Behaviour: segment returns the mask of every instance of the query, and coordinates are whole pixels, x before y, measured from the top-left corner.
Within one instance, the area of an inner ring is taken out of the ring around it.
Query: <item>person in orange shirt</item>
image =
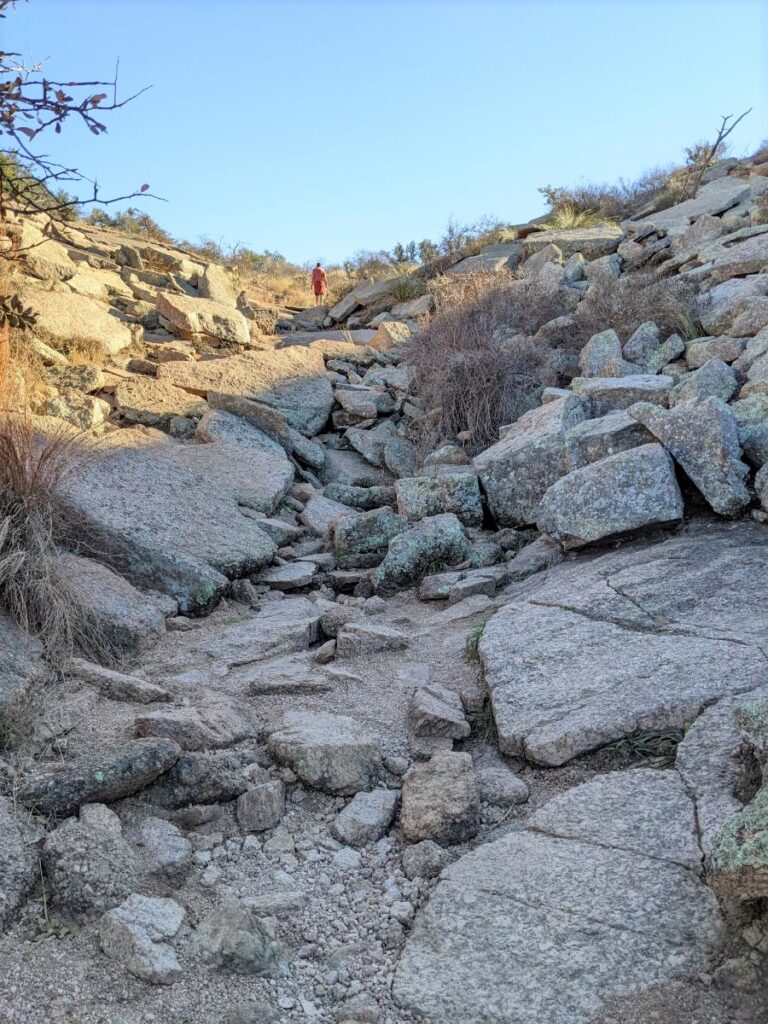
[[[313,292],[315,299],[315,306],[323,305],[323,299],[327,292],[327,278],[326,273],[319,261],[313,270],[311,275]]]

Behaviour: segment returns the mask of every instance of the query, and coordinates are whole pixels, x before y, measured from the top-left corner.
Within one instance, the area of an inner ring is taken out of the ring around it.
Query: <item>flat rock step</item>
[[[397,968],[393,991],[396,1002],[408,1011],[445,1024],[526,1024],[534,1020],[552,1024],[587,1024],[613,996],[633,994],[706,969],[709,960],[720,948],[724,931],[715,895],[683,863],[696,860],[694,810],[676,772],[627,771],[576,787],[543,808],[531,820],[531,828],[483,845],[448,867],[428,903],[420,911]]]

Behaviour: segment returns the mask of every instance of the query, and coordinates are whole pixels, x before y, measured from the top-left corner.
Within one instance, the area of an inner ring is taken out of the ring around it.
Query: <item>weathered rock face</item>
[[[566,444],[566,432],[586,418],[583,403],[575,395],[549,403],[524,415],[505,432],[501,440],[476,457],[474,463],[487,497],[490,510],[499,525],[527,525],[536,520],[540,501],[549,487],[569,471]]]
[[[104,304],[83,296],[56,291],[51,292],[28,288],[23,290],[22,297],[25,304],[33,307],[37,315],[36,334],[44,341],[50,342],[55,348],[65,350],[72,344],[98,348],[103,347],[107,354],[115,354],[131,345],[133,334],[129,324],[122,320]]]
[[[659,444],[648,444],[617,454],[573,471],[552,485],[542,499],[537,522],[539,529],[559,539],[565,547],[578,547],[617,534],[621,534],[651,526],[678,522],[683,516],[683,501],[675,476],[672,460]]]
[[[467,754],[445,751],[434,754],[428,762],[415,765],[403,779],[401,817],[401,828],[406,841],[416,843],[425,840],[431,840],[441,845],[450,845],[466,841],[477,833],[479,826],[480,798],[471,757]]]
[[[352,718],[327,713],[289,712],[284,715],[283,724],[270,734],[268,744],[271,753],[282,763],[288,764],[308,785],[333,793],[344,795],[371,788],[375,781],[381,759],[378,737]]]
[[[222,970],[240,974],[274,977],[285,973],[285,950],[265,921],[262,921],[243,901],[227,900],[202,921],[198,929],[198,942],[206,960]]]
[[[82,539],[100,553],[100,558],[135,582],[156,588],[176,598],[183,611],[205,610],[228,585],[228,578],[254,571],[270,562],[277,548],[253,520],[242,515],[239,504],[270,505],[290,484],[291,469],[286,460],[275,460],[269,453],[233,451],[217,445],[181,446],[136,433],[123,431],[116,435],[117,440],[68,484],[66,499],[79,523]],[[243,480],[241,466],[244,458],[253,459],[254,478]],[[276,481],[265,477],[277,468],[284,475]]]
[[[501,749],[507,754],[550,765],[561,764],[582,753],[640,730],[686,725],[713,699],[754,689],[764,683],[764,661],[759,646],[765,643],[766,623],[755,620],[751,610],[762,603],[762,581],[768,559],[762,526],[744,525],[691,531],[647,549],[631,547],[577,566],[564,564],[516,586],[510,603],[489,621],[479,645]]]
[[[71,587],[80,607],[97,630],[109,653],[135,653],[153,645],[165,632],[164,615],[158,604],[142,594],[126,580],[95,560],[63,552],[60,557],[62,570]]]
[[[347,806],[342,809],[332,826],[332,832],[336,839],[349,846],[360,847],[376,841],[382,837],[393,820],[399,800],[398,791],[378,788],[368,793],[358,793]]]
[[[107,956],[123,964],[131,974],[152,984],[172,985],[182,977],[182,969],[175,952],[169,942],[179,933],[186,915],[185,910],[173,900],[133,894],[119,906],[105,914],[100,923],[99,930],[101,948]]]
[[[768,689],[761,687],[753,691],[723,699],[704,711],[693,724],[678,747],[675,766],[689,791],[695,799],[701,847],[709,864],[717,841],[726,823],[742,810],[742,801],[735,795],[743,787],[746,764],[744,760],[733,755],[743,747],[742,725],[739,721],[739,714],[768,699]]]
[[[423,519],[419,524],[408,529],[391,540],[385,558],[373,574],[372,581],[377,592],[387,594],[411,585],[433,570],[436,564],[454,565],[467,557],[469,549],[463,529],[455,515],[447,513]]]
[[[36,844],[42,837],[42,829],[29,821],[29,815],[20,808],[15,808],[13,802],[5,797],[0,797],[0,878],[2,882],[0,889],[0,935],[22,904],[39,876],[39,868]]]
[[[79,818],[72,817],[67,819],[47,837],[43,848],[42,859],[56,902],[74,915],[102,913],[119,905],[135,890],[139,877],[139,865],[131,848],[124,838],[120,821],[116,814],[103,804],[94,803],[82,806]]]
[[[200,335],[226,343],[245,346],[250,345],[250,333],[247,320],[234,306],[208,298],[197,298],[186,295],[158,291],[156,301],[158,310],[168,323],[173,333],[183,338],[193,338]]]
[[[471,472],[439,477],[421,477],[401,478],[396,481],[396,489],[398,509],[409,521],[417,521],[429,516],[452,512],[465,526],[481,526],[483,519],[483,514],[477,477]]]
[[[666,375],[639,374],[617,378],[575,378],[572,383],[573,391],[584,398],[590,400],[593,416],[601,416],[616,410],[625,410],[637,402],[646,401],[666,407],[669,403],[669,393],[674,383],[671,377]]]
[[[591,228],[555,229],[535,232],[526,238],[524,244],[526,253],[536,252],[550,244],[557,246],[566,258],[578,252],[588,259],[595,259],[615,252],[624,237],[623,231],[615,225],[605,223]]]
[[[190,363],[172,362],[158,366],[158,379],[204,397],[210,392],[224,393],[256,401],[280,412],[290,426],[310,436],[318,432],[326,423],[333,405],[333,391],[330,383],[325,377],[325,366],[322,353],[314,348],[293,346],[279,350],[252,352],[227,358]]]
[[[742,453],[736,421],[729,407],[720,398],[710,397],[697,402],[687,402],[667,411],[646,403],[640,403],[630,408],[630,415],[645,426],[665,447],[701,492],[713,509],[721,515],[735,515],[751,501],[744,482],[749,469],[741,460]]]
[[[28,686],[42,680],[46,673],[45,665],[42,660],[42,646],[11,619],[0,612],[0,707],[12,700]]]
[[[627,772],[572,789],[536,814],[529,829],[483,845],[447,868],[426,906],[420,911],[397,968],[393,996],[405,1010],[448,1024],[507,1024],[511,1021],[546,1020],[555,1024],[584,1024],[599,1015],[605,999],[638,992],[703,969],[723,938],[716,898],[686,866],[696,856],[693,807],[673,772]],[[593,823],[586,809],[594,802]]]
[[[77,763],[57,766],[50,773],[37,775],[26,780],[19,790],[18,797],[25,804],[41,813],[63,818],[73,813],[83,804],[116,800],[141,790],[171,768],[179,756],[180,748],[175,742],[162,738],[133,740],[114,745],[110,750],[97,750],[86,753]]]
[[[115,401],[120,414],[129,422],[155,426],[168,426],[172,418],[178,416],[200,415],[206,406],[201,399],[166,382],[147,377],[143,378],[136,378],[119,382],[115,390]]]
[[[725,899],[752,900],[764,899],[768,894],[768,785],[764,784],[752,801],[725,824],[718,838],[713,851],[710,881],[718,895]]]
[[[577,469],[616,454],[653,441],[653,435],[627,412],[619,410],[598,418],[583,421],[567,432],[566,439],[570,469]]]

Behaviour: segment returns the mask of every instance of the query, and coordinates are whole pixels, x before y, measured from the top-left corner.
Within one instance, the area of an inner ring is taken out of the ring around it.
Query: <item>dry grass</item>
[[[759,196],[756,206],[756,224],[768,224],[768,190]]]
[[[595,334],[610,328],[615,329],[622,341],[626,341],[639,326],[648,321],[656,323],[664,337],[677,332],[683,339],[692,339],[703,333],[696,317],[696,293],[694,287],[676,279],[657,279],[653,273],[640,272],[615,278],[600,277],[594,282],[575,312],[576,328],[572,339],[580,349]]]
[[[61,491],[92,455],[94,450],[83,435],[64,424],[43,434],[30,415],[7,407],[0,410],[0,606],[26,629],[40,636],[48,659],[54,667],[60,668],[71,653],[77,651],[93,656],[104,656],[107,649],[61,565],[57,550],[72,532],[62,510]]]
[[[589,210],[580,209],[572,204],[566,202],[554,209],[551,216],[541,226],[559,230],[585,227],[593,227],[605,223],[605,219],[596,213]]]
[[[107,361],[107,353],[103,342],[96,339],[76,339],[68,342],[64,348],[64,354],[73,365],[92,364],[103,366]]]
[[[462,435],[471,450],[479,450],[497,438],[500,425],[512,422],[536,403],[536,393],[544,386],[559,383],[558,352],[551,342],[530,338],[543,324],[567,312],[567,299],[561,292],[546,289],[534,278],[517,279],[511,274],[479,274],[466,277],[445,279],[438,288],[438,310],[414,344],[409,358],[416,372],[417,390],[428,411],[423,427],[422,444],[427,448]]]

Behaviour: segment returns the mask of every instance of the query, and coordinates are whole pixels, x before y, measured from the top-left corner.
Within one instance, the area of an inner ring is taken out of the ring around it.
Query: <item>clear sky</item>
[[[146,182],[169,202],[142,206],[174,234],[192,239],[202,236],[280,252],[294,261],[341,259],[359,249],[374,249],[441,234],[449,218],[468,223],[487,215],[514,223],[544,212],[537,185],[616,180],[680,158],[684,145],[714,133],[721,115],[754,109],[734,134],[735,149],[744,153],[768,135],[768,9],[762,0],[512,0],[463,2],[386,0],[30,0],[0,25],[2,47],[45,58],[50,77],[107,78],[119,56],[124,91],[152,84],[152,91],[109,119],[109,134],[98,139],[72,128],[45,145],[51,154],[97,176],[104,193],[121,194]]]

